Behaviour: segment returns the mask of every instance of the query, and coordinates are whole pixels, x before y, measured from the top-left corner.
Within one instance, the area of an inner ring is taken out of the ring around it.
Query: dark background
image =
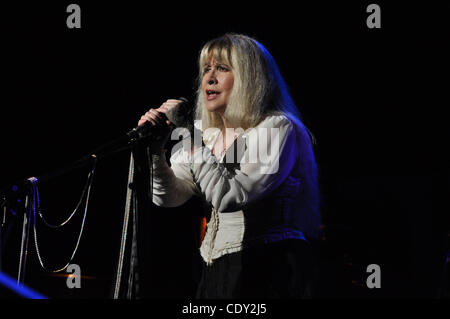
[[[318,261],[320,296],[333,298],[352,297],[372,298],[437,297],[442,295],[444,261],[448,249],[449,173],[447,108],[449,104],[448,73],[450,5],[375,2],[381,6],[382,29],[368,29],[366,7],[371,2],[305,4],[275,2],[235,3],[224,2],[158,5],[124,2],[91,3],[80,1],[82,29],[68,29],[66,8],[69,3],[2,5],[1,30],[2,37],[1,144],[0,189],[30,176],[39,176],[78,159],[104,143],[122,135],[137,124],[138,119],[149,107],[157,107],[167,99],[184,96],[194,101],[198,52],[205,42],[226,32],[244,33],[261,41],[275,58],[306,123],[318,141],[315,149],[319,166],[323,201],[324,237],[315,243]],[[118,255],[125,201],[129,154],[125,151],[98,162],[85,229],[77,254],[72,262],[80,265],[83,277],[81,289],[67,289],[65,277],[49,273],[40,268],[31,238],[25,283],[51,298],[110,298]],[[174,210],[153,207],[151,214],[148,278],[146,296],[154,298],[185,298],[193,296],[199,273],[198,238],[198,214],[193,209],[195,200]],[[87,176],[88,166],[40,185],[41,203],[50,222],[58,223],[71,213],[77,202]],[[61,231],[48,230],[40,223],[38,230],[40,250],[46,264],[53,269],[65,265],[72,251],[82,222],[80,213]],[[3,271],[16,277],[21,218],[9,214],[7,222],[10,231],[3,250]],[[382,288],[370,290],[365,285],[368,264],[380,264]]]

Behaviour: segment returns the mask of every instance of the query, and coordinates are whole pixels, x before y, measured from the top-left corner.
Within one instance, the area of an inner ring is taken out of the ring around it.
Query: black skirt
[[[308,242],[300,239],[290,239],[243,249],[239,252],[225,255],[219,258],[210,266],[203,263],[202,275],[198,287],[196,297],[200,299],[210,298],[215,299],[238,298],[311,298],[313,281],[313,257],[311,248]]]

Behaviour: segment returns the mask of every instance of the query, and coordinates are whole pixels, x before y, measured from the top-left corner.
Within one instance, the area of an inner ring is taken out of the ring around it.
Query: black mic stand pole
[[[134,169],[134,159],[133,154],[131,151],[129,170],[127,186],[126,201],[124,214],[120,247],[119,254],[118,266],[117,266],[113,298],[118,300],[120,296],[119,294],[121,290],[120,289],[123,276],[123,270],[125,254],[127,243],[127,237],[130,213],[133,208],[132,202],[133,194]]]
[[[120,248],[115,281],[113,297],[115,299],[125,298],[128,299],[139,298],[144,295],[144,290],[139,280],[145,277],[145,272],[141,272],[140,269],[144,269],[147,261],[144,256],[146,249],[145,245],[144,234],[148,236],[148,226],[146,222],[151,214],[149,212],[151,208],[152,196],[152,159],[149,146],[153,140],[149,139],[144,143],[135,143],[130,156],[129,174],[128,175],[126,200],[123,223]]]
[[[145,253],[147,250],[144,234],[148,236],[148,227],[146,227],[150,215],[153,189],[152,158],[150,150],[150,146],[154,138],[159,138],[162,136],[156,132],[154,136],[145,136],[145,127],[143,132],[135,129],[129,132],[128,135],[133,136],[138,136],[139,138],[132,139],[132,150],[130,156],[130,161],[127,188],[126,201],[123,222],[120,248],[113,294],[113,299],[127,298],[125,299],[139,298],[145,295],[145,284],[146,280],[142,280],[146,275],[146,271],[139,271],[142,269],[146,269],[145,265],[148,261]],[[141,214],[141,211],[146,213]]]

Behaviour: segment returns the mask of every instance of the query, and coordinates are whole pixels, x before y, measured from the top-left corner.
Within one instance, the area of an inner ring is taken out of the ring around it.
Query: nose
[[[215,76],[215,73],[216,72],[212,71],[206,76],[208,76],[207,81],[208,85],[212,85],[217,83],[217,80]]]

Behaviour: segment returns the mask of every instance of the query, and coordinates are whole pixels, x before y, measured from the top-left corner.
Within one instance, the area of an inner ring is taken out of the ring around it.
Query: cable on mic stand
[[[59,272],[67,268],[77,252],[84,228],[88,208],[89,198],[97,161],[102,158],[127,150],[132,149],[130,161],[125,210],[120,249],[114,291],[114,298],[116,299],[123,295],[121,288],[124,275],[128,270],[128,286],[125,296],[129,298],[138,297],[140,288],[139,281],[139,269],[143,267],[138,258],[145,252],[142,241],[137,239],[148,231],[143,231],[144,222],[138,220],[138,210],[146,211],[140,219],[146,219],[152,203],[153,180],[152,157],[147,143],[160,134],[158,129],[147,124],[142,127],[136,127],[126,134],[101,146],[92,152],[73,163],[50,172],[38,178],[34,177],[18,181],[11,186],[0,189],[1,205],[3,212],[0,231],[0,249],[3,244],[3,228],[8,210],[14,213],[10,206],[15,202],[20,202],[17,197],[25,194],[25,201],[22,228],[22,234],[17,282],[20,286],[24,283],[30,231],[33,226],[35,248],[41,267],[45,270],[51,272]],[[65,174],[75,169],[86,165],[94,159],[94,163],[88,175],[86,184],[79,201],[73,212],[64,221],[57,225],[52,225],[46,220],[41,211],[40,206],[38,183],[45,182]],[[67,224],[80,209],[82,201],[85,196],[84,214],[76,245],[67,264],[59,269],[50,269],[43,259],[38,245],[37,224],[37,214],[46,226],[53,229],[59,228]],[[189,107],[187,98],[180,98],[181,102],[178,107],[167,113],[168,118],[175,126],[193,128],[193,110]],[[131,244],[127,241],[130,221],[130,216],[132,220],[132,240]],[[0,269],[3,263],[0,255]],[[128,263],[128,268],[124,270],[124,265]],[[141,151],[145,145],[145,154]],[[130,254],[126,254],[127,250],[131,250]]]
[[[30,191],[26,197],[25,210],[22,231],[22,237],[17,284],[23,284],[25,276],[26,264],[28,249],[28,241],[31,225],[33,226],[33,233],[35,249],[41,266],[45,271],[52,272],[60,272],[64,270],[69,266],[75,255],[79,246],[84,227],[87,214],[91,188],[93,183],[93,179],[96,167],[97,159],[93,156],[93,165],[88,175],[87,181],[79,201],[74,210],[67,219],[58,225],[53,225],[47,222],[41,211],[40,204],[40,199],[38,185],[39,180],[34,177],[28,178]],[[78,211],[85,196],[84,213],[80,230],[75,247],[68,262],[62,268],[50,269],[44,262],[39,249],[37,231],[37,220],[36,215],[38,214],[46,226],[53,229],[59,228],[67,224]]]

